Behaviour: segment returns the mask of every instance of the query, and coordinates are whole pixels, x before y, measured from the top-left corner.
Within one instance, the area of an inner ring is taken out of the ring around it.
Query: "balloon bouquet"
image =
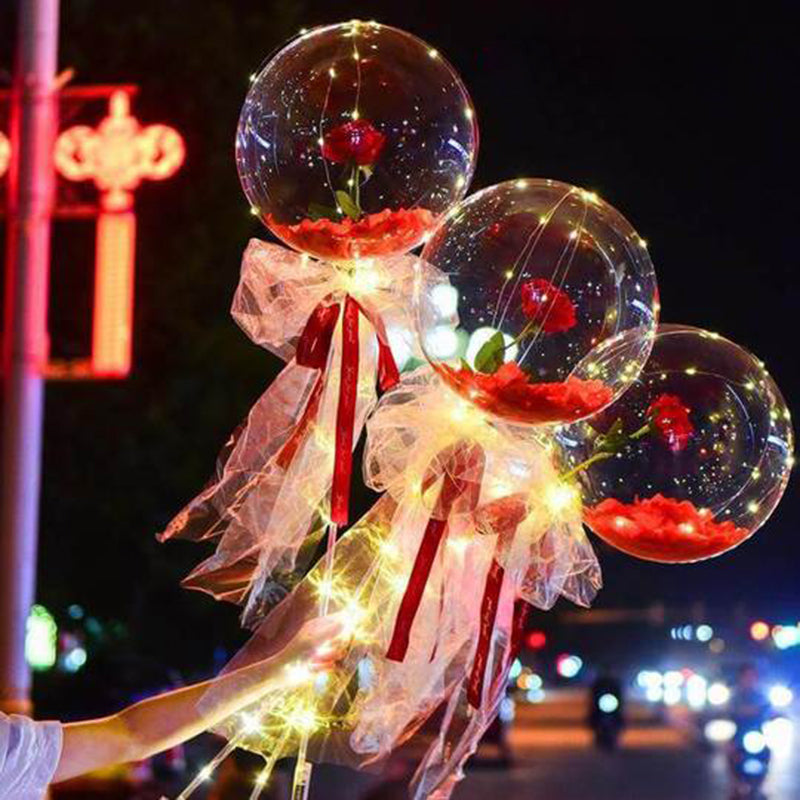
[[[311,616],[342,611],[350,639],[348,654],[334,670],[314,678],[298,664],[295,690],[269,695],[219,728],[229,742],[179,797],[183,800],[235,746],[261,753],[266,761],[251,794],[258,798],[279,758],[296,756],[293,799],[306,797],[312,761],[331,761],[361,768],[383,761],[425,726],[433,736],[410,784],[413,798],[447,798],[498,709],[529,606],[549,609],[560,595],[587,606],[600,587],[600,569],[582,525],[630,555],[666,562],[692,561],[721,553],[745,540],[767,519],[785,488],[792,461],[792,432],[785,403],[759,361],[718,335],[686,327],[658,326],[659,302],[654,271],[644,242],[620,214],[593,193],[553,180],[521,179],[491,187],[462,200],[474,168],[478,135],[471,103],[458,77],[438,52],[409,34],[374,23],[348,23],[305,32],[279,52],[254,78],[236,135],[238,171],[254,212],[294,251],[256,241],[247,247],[232,314],[252,339],[289,361],[221,454],[216,476],[162,535],[217,540],[216,552],[190,575],[186,584],[242,604],[253,636],[229,669],[266,657]],[[366,484],[382,495],[342,538],[337,529],[347,523],[353,448],[365,426],[368,433],[363,465]],[[202,703],[222,700],[212,688]],[[421,257],[405,254],[424,241]]]

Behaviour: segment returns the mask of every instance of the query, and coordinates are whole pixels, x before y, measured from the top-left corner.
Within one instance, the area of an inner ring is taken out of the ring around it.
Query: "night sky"
[[[800,404],[796,325],[800,300],[797,278],[797,131],[790,122],[797,100],[796,50],[785,4],[758,3],[756,16],[725,8],[722,18],[673,10],[632,16],[613,4],[531,2],[523,5],[438,2],[369,3],[140,0],[131,4],[70,0],[63,4],[61,64],[77,68],[77,83],[126,81],[142,87],[133,109],[144,122],[169,122],[185,134],[189,156],[181,174],[167,184],[144,186],[137,195],[139,218],[135,375],[116,384],[53,385],[48,392],[39,598],[57,608],[78,601],[100,616],[124,620],[137,652],[183,665],[210,652],[212,642],[237,639],[235,611],[178,588],[178,580],[200,556],[197,544],[156,545],[152,536],[204,483],[219,447],[278,369],[278,361],[250,343],[227,316],[242,251],[250,235],[263,236],[238,187],[231,143],[248,76],[281,41],[301,27],[359,17],[405,28],[437,47],[460,72],[474,99],[482,136],[474,189],[519,176],[553,177],[594,190],[624,213],[647,242],[660,282],[663,321],[695,324],[726,335],[762,357],[796,414]],[[664,567],[631,560],[598,543],[606,581],[599,605],[706,602],[723,609],[742,602],[770,618],[799,616],[800,498],[795,478],[777,512],[758,536],[724,557],[697,566]],[[85,305],[85,277],[57,229],[52,322],[54,348],[79,351],[87,332],[75,320]],[[13,26],[6,8],[0,11],[0,68],[10,64]]]

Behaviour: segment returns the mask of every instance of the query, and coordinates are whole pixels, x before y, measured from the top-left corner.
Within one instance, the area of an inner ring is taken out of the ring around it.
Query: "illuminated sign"
[[[8,168],[11,152],[9,139],[0,131],[0,178],[4,175]]]
[[[96,218],[94,302],[91,359],[74,362],[52,362],[48,374],[54,378],[122,378],[130,373],[131,361],[136,225],[134,210],[134,192],[143,180],[163,180],[173,175],[182,165],[185,155],[183,139],[177,131],[165,124],[142,125],[130,112],[131,96],[136,87],[78,87],[62,91],[62,98],[108,98],[108,113],[95,128],[85,125],[71,126],[58,135],[54,150],[54,163],[57,173],[67,182],[93,181],[99,195],[99,205],[90,207],[58,206],[54,215],[68,218],[90,216]],[[9,140],[0,132],[0,177],[6,171],[11,155]]]

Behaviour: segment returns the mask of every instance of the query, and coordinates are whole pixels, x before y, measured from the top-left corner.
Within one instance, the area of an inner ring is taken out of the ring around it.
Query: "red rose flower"
[[[575,306],[567,294],[546,280],[537,278],[523,284],[520,289],[523,312],[527,318],[536,324],[546,333],[564,332],[575,326],[577,322]]]
[[[685,448],[694,432],[694,428],[689,417],[690,410],[677,395],[662,394],[647,408],[647,415],[650,419],[657,433],[673,452],[677,453]]]
[[[729,549],[744,540],[750,533],[747,529],[738,527],[731,521],[717,522],[706,508],[698,510],[690,501],[680,501],[657,494],[651,498],[637,499],[632,503],[626,504],[612,498],[584,511],[584,520],[594,532],[614,547],[637,557],[664,562],[688,562],[710,557]]]
[[[404,253],[419,244],[425,234],[433,228],[437,218],[427,208],[385,210],[378,213],[365,215],[356,221],[348,217],[339,222],[324,218],[315,220],[305,219],[294,225],[280,224],[270,214],[266,219],[267,224],[274,233],[297,250],[309,253],[319,258],[334,260],[351,260],[358,257],[369,257]]]
[[[510,420],[536,424],[574,421],[594,413],[609,403],[613,396],[610,388],[598,380],[582,380],[572,377],[563,382],[551,382],[531,383],[527,374],[523,372],[515,362],[504,363],[494,374],[486,374],[466,369],[456,370],[445,365],[439,365],[439,369],[447,380],[462,394],[467,395],[477,406]]]
[[[358,119],[340,125],[330,131],[324,136],[321,149],[323,157],[335,163],[342,163],[353,162],[360,166],[370,165],[376,162],[386,142],[386,136],[378,130],[368,121]]]

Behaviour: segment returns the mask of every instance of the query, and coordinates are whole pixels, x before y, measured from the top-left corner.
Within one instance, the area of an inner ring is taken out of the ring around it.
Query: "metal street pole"
[[[26,621],[35,596],[44,378],[48,355],[47,312],[50,248],[50,223],[54,194],[53,147],[57,124],[55,77],[57,61],[59,0],[18,0],[18,39],[11,107],[11,163],[8,181],[8,206],[3,363],[2,458],[0,468],[0,710],[30,711],[30,676],[24,653]]]

